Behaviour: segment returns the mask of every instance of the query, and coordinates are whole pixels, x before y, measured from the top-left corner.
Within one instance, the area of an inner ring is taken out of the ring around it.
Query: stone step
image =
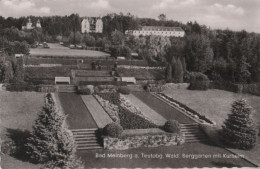
[[[94,135],[98,133],[95,131],[82,131],[80,132],[73,132],[73,135],[76,135],[74,136],[79,135],[86,135],[93,134]]]
[[[206,142],[210,140],[207,139],[193,139],[189,140],[185,140],[185,143],[189,143],[198,142]]]
[[[85,137],[75,138],[75,140],[76,142],[84,140],[97,140],[99,139],[95,136],[90,136],[92,137]]]
[[[101,146],[95,146],[89,147],[85,146],[87,147],[77,147],[77,150],[83,150],[81,151],[86,150],[90,150],[99,149],[103,149],[103,147]]]
[[[76,138],[80,138],[87,137],[85,138],[93,137],[97,137],[96,134],[86,134],[82,135],[83,134],[79,135],[73,135],[75,139]]]
[[[87,140],[83,141],[76,141],[76,143],[80,145],[81,144],[86,144],[91,143],[89,144],[94,143],[98,143],[100,141],[98,140]]]
[[[80,147],[89,147],[102,146],[98,143],[87,143],[83,144],[77,144],[75,145],[79,148]]]
[[[89,131],[95,131],[99,129],[96,128],[92,128],[88,129],[71,129],[72,132],[76,132]]]
[[[203,133],[185,133],[184,135],[185,137],[194,136],[205,136],[205,134]]]

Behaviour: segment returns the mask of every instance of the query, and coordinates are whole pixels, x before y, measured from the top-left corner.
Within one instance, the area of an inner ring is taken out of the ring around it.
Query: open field
[[[188,168],[197,167],[254,167],[252,164],[242,159],[230,158],[213,158],[213,154],[225,154],[229,155],[230,153],[226,150],[222,148],[217,147],[213,145],[209,145],[200,143],[194,143],[190,144],[185,144],[178,146],[169,146],[153,148],[142,148],[123,150],[98,150],[92,151],[78,152],[78,154],[81,158],[87,168],[113,168],[111,167],[122,168],[124,167],[129,168],[148,168],[154,168],[158,167],[163,168],[169,167],[173,168],[190,167]],[[146,155],[156,154],[165,156],[165,154],[179,154],[179,158],[165,158],[161,159],[155,158],[146,158],[142,157],[142,153]],[[211,158],[200,158],[196,159],[186,158],[182,158],[182,154],[197,155],[207,155]],[[106,157],[110,154],[111,155],[121,154],[126,156],[125,158],[115,157],[116,158]],[[100,157],[96,157],[96,153],[101,154],[105,154],[106,156],[105,158]],[[127,156],[132,155],[134,158],[130,159]],[[134,156],[138,154],[138,159]]]
[[[69,116],[67,116],[67,121],[70,129],[80,129],[97,128],[97,125],[94,120],[86,106],[81,98],[81,96],[74,93],[60,93],[58,94],[60,101],[60,102],[65,114]]]
[[[186,105],[192,109],[216,122],[218,128],[220,128],[229,113],[230,113],[231,105],[236,99],[242,98],[246,99],[251,106],[255,109],[254,116],[257,123],[259,123],[260,121],[260,97],[248,94],[240,94],[226,91],[213,89],[205,91],[198,91],[183,89],[168,89],[164,91],[165,95],[172,97],[178,101]]]
[[[155,111],[166,119],[170,120],[176,120],[180,123],[193,123],[196,122],[185,115],[184,115],[176,109],[170,106],[164,102],[153,96],[150,93],[146,92],[133,92],[134,97],[135,96],[146,104]]]
[[[1,138],[2,142],[9,141],[18,142],[23,142],[28,135],[29,131],[32,131],[32,127],[36,118],[44,103],[44,93],[28,92],[11,92],[1,91],[0,94],[1,101],[0,102],[0,130]],[[37,169],[41,166],[32,164],[24,160],[24,154],[16,154],[16,158],[12,156],[5,154],[1,154],[1,167],[4,169]]]
[[[66,57],[64,56],[71,57],[91,57],[95,58],[96,57],[105,58],[110,56],[109,54],[102,52],[98,51],[86,50],[74,49],[70,49],[66,47],[64,47],[58,44],[47,44],[51,47],[47,49],[41,48],[31,48],[30,51],[30,55],[33,56],[55,56]]]

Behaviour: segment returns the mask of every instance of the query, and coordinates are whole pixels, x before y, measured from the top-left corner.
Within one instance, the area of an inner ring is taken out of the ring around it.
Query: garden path
[[[132,94],[128,94],[130,95],[124,95],[132,104],[139,108],[144,116],[155,124],[160,126],[164,125],[167,120],[162,116],[152,109],[142,101],[138,98]]]
[[[94,97],[91,95],[81,95],[81,97],[84,103],[88,109],[96,123],[99,128],[103,128],[104,127],[108,124],[113,122],[111,118],[109,116],[104,110]]]

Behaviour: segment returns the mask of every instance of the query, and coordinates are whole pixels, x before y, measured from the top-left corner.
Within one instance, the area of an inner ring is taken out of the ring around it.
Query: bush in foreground
[[[164,126],[164,130],[171,133],[179,133],[180,129],[180,127],[178,121],[174,120],[170,120],[166,122]]]
[[[112,137],[116,137],[116,138],[121,136],[121,135],[123,131],[123,129],[119,124],[115,123],[109,123],[111,124],[107,124],[104,128],[103,131],[104,135]]]
[[[228,115],[228,118],[224,123],[221,133],[222,138],[221,138],[224,144],[233,148],[244,149],[249,150],[247,149],[251,149],[255,146],[257,137],[257,132],[255,124],[251,116],[252,108],[247,104],[245,100],[241,99],[239,99],[232,104],[231,112],[232,113]]]
[[[55,103],[53,99],[51,94],[47,94],[45,98],[45,104],[43,108],[35,122],[33,129],[32,137],[28,138],[27,148],[28,148],[27,152],[33,162],[37,163],[41,163],[45,164],[49,168],[56,168],[54,167],[61,168],[80,168],[81,166],[80,162],[76,159],[75,155],[76,149],[72,133],[65,127],[65,116],[60,113],[56,108]]]
[[[119,87],[117,91],[122,94],[127,95],[129,95],[130,94],[130,90],[126,87]]]

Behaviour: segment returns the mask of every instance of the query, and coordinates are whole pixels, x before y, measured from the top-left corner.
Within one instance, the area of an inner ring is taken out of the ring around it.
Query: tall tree
[[[71,132],[66,129],[65,124],[65,116],[61,114],[61,113],[56,107],[55,102],[51,94],[47,94],[45,98],[45,104],[43,108],[35,122],[33,129],[32,137],[29,138],[29,142],[27,145],[28,149],[28,153],[31,157],[32,160],[38,163],[46,163],[49,168],[53,168],[57,167],[64,168],[75,168],[79,165],[75,158],[75,152],[76,150],[74,140]]]
[[[252,118],[252,107],[250,107],[244,99],[240,99],[235,101],[232,105],[231,112],[232,113],[228,115],[228,119],[224,122],[223,128],[221,132],[222,137],[222,141],[227,145],[234,148],[245,149],[250,149],[254,147],[256,143],[257,136],[257,132],[255,124]]]

